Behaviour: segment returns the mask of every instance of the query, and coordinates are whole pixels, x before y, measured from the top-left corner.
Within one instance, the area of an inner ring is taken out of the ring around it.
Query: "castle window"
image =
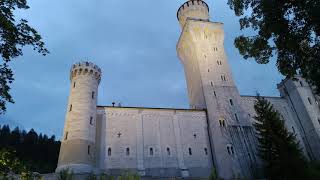
[[[295,130],[295,129],[296,128],[292,127],[293,132],[296,133]]]
[[[234,104],[233,105],[233,100],[231,99],[229,99],[230,105],[233,106]]]
[[[95,93],[93,90],[92,95],[92,99],[94,99]]]
[[[312,104],[312,102],[310,97],[308,97],[308,101],[311,106]]]
[[[216,92],[214,91],[213,93],[216,98]]]
[[[218,66],[219,65],[222,65],[222,61],[217,61]]]
[[[236,121],[239,121],[237,114],[235,114],[235,117]]]
[[[155,155],[154,154],[152,146],[149,150],[150,157],[151,156]]]
[[[210,72],[210,69],[208,69],[208,72]]]
[[[166,150],[167,150],[167,155],[170,156],[171,155],[170,148],[168,146]]]
[[[205,155],[208,155],[208,149],[206,148],[204,148]]]
[[[69,108],[69,112],[73,111],[72,110],[72,103]]]
[[[213,82],[212,81],[210,82],[211,86],[213,86]]]
[[[130,154],[130,148],[126,148],[126,156],[129,156]]]
[[[220,119],[219,122],[219,123],[221,127],[225,127],[225,120],[224,119]]]
[[[90,125],[93,125],[93,117],[90,117]]]
[[[76,84],[76,82],[73,83],[73,88],[75,88]]]
[[[90,154],[90,152],[91,148],[89,144],[88,147],[87,152],[89,156]]]
[[[66,132],[64,140],[67,140],[68,138],[68,132]]]
[[[192,155],[192,149],[190,148],[187,150],[189,151],[189,155]]]
[[[320,125],[320,118],[318,118],[318,121]]]
[[[229,155],[233,155],[234,154],[234,150],[232,145],[230,144],[228,144],[227,147],[227,151]]]
[[[111,156],[111,148],[108,148],[108,156]]]

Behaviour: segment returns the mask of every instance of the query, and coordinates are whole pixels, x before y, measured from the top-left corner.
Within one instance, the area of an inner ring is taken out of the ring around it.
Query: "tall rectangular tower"
[[[208,5],[203,0],[191,0],[183,4],[179,9],[177,15],[182,28],[182,32],[177,47],[178,55],[184,67],[187,83],[189,99],[191,108],[200,109],[206,109],[208,114],[209,133],[211,138],[212,152],[214,159],[215,167],[220,178],[231,179],[239,177],[245,177],[249,178],[253,176],[253,165],[256,164],[255,149],[255,140],[253,137],[253,130],[247,114],[242,108],[240,95],[232,78],[231,72],[224,49],[224,38],[223,23],[218,23],[210,22]]]

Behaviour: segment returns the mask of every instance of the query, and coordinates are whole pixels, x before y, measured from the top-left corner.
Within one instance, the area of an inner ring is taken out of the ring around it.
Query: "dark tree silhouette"
[[[55,141],[55,136],[51,136],[49,139],[47,135],[37,134],[33,128],[28,132],[22,131],[17,127],[11,131],[9,125],[5,125],[0,128],[0,149],[6,149],[10,151],[14,151],[16,156],[20,160],[26,165],[28,169],[35,172],[44,173],[49,173],[54,172],[57,164],[59,153],[60,145],[60,141]]]

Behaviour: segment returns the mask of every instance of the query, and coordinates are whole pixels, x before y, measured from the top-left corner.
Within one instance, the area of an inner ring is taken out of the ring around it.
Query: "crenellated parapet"
[[[190,0],[186,2],[178,9],[177,13],[177,17],[180,23],[181,27],[185,27],[184,26],[188,18],[193,19],[203,20],[208,21],[209,19],[209,7],[206,2],[205,2],[201,0]]]
[[[102,75],[101,69],[96,65],[90,62],[80,62],[73,65],[72,66],[70,73],[70,80],[71,80],[77,76],[81,75],[85,75],[94,76],[96,80],[98,80],[99,83],[101,79],[101,73]]]

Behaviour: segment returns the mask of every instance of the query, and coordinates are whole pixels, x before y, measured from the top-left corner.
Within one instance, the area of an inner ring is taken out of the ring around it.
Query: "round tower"
[[[177,13],[177,17],[179,21],[182,28],[183,28],[188,18],[193,19],[200,20],[209,21],[209,7],[204,1],[200,0],[190,0],[186,2],[179,8],[179,9]]]
[[[73,65],[70,74],[70,82],[71,80],[70,92],[67,109],[63,136],[61,141],[61,145],[58,164],[56,171],[58,172],[64,169],[68,169],[76,173],[82,173],[94,171],[95,147],[96,123],[97,101],[98,87],[101,77],[101,69],[92,63],[88,62],[82,62]]]

